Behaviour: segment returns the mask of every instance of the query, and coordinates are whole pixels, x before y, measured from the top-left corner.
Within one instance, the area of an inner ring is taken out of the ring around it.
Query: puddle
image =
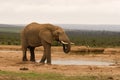
[[[111,62],[100,61],[88,60],[90,61],[86,60],[52,60],[52,64],[63,65],[90,65],[103,66],[108,66],[114,64]],[[37,62],[39,62],[38,60]]]
[[[95,65],[104,66],[108,66],[114,63],[111,62],[107,62],[99,61],[92,61],[88,60],[90,61],[86,60],[53,60],[52,63],[53,64],[66,65]]]

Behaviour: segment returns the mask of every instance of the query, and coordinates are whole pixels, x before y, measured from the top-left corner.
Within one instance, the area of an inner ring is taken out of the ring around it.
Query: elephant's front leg
[[[46,59],[46,55],[44,50],[44,52],[42,58],[40,62],[40,63],[44,64]]]
[[[44,63],[47,58],[47,64],[51,64],[51,44],[50,44],[46,42],[44,42],[43,45],[44,49],[44,53],[42,58],[40,62],[40,63]]]
[[[51,64],[51,44],[48,44],[46,47],[45,52],[47,60],[47,64]]]

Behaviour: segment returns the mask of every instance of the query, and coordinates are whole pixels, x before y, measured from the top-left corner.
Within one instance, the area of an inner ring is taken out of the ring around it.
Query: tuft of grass
[[[21,72],[17,73],[19,72],[14,72],[4,71],[0,71],[0,80],[59,80],[57,79],[63,80],[67,80],[63,78],[66,78],[60,74],[52,73],[42,73],[28,72],[30,73]]]
[[[0,80],[109,80],[110,78],[113,79],[115,78],[112,76],[103,75],[101,76],[88,75],[84,76],[78,75],[80,76],[67,76],[60,74],[56,73],[52,73],[48,72],[49,73],[45,72],[47,73],[43,73],[29,72],[25,73],[27,72],[14,72],[4,71],[0,71]],[[120,76],[120,75],[116,77],[118,77],[119,80]]]

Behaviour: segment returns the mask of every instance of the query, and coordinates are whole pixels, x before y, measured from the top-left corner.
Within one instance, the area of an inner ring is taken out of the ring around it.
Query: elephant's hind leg
[[[26,39],[23,33],[21,36],[22,40],[21,38],[22,47],[23,55],[22,61],[28,61],[26,53],[27,53],[27,44]]]
[[[27,51],[27,47],[23,47],[23,56],[22,61],[28,61],[26,53]]]
[[[35,54],[34,53],[35,47],[29,47],[30,51],[30,56],[31,54],[30,58],[30,62],[31,61],[35,62]]]

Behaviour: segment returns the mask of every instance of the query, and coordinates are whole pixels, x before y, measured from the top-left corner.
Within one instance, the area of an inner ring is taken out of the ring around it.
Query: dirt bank
[[[117,64],[119,63],[120,62],[120,58],[119,54],[90,54],[82,55],[78,55],[71,53],[73,54],[65,54],[62,52],[62,48],[60,47],[55,47],[51,48],[55,51],[52,51],[52,60],[66,60],[64,59],[71,60],[87,60],[104,61],[111,61],[115,63],[118,65],[116,65],[103,66],[87,65],[54,65],[56,64],[48,65],[42,65],[38,63],[34,63],[27,61],[29,62],[24,62],[20,61],[22,60],[22,53],[20,47],[20,46],[0,46],[0,70],[4,71],[8,71],[23,72],[39,72],[37,73],[46,72],[50,72],[59,73],[67,75],[120,75],[120,65]],[[41,47],[41,51],[36,51],[36,60],[40,60],[42,56],[42,50],[43,50]],[[19,69],[22,68],[27,68],[30,70],[23,71]],[[28,59],[30,55],[28,53]],[[8,50],[9,47],[9,52]],[[4,48],[6,47],[6,49]],[[76,48],[75,46],[74,48]],[[18,51],[15,51],[16,50]]]

